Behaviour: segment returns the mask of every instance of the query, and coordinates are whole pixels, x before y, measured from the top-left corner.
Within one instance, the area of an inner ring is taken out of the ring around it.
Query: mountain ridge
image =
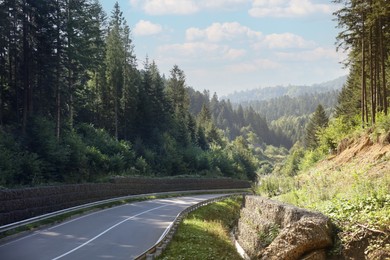
[[[238,103],[252,101],[261,101],[279,97],[284,96],[296,97],[301,96],[305,94],[317,93],[321,93],[328,92],[334,90],[340,90],[343,86],[346,81],[347,76],[343,76],[332,80],[321,83],[314,84],[309,86],[307,85],[296,85],[282,86],[266,87],[262,87],[250,90],[237,91],[232,94],[227,95],[222,97],[224,99],[228,99],[233,103]]]

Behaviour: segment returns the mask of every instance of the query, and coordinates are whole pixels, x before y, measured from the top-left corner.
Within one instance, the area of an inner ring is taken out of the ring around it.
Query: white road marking
[[[86,215],[79,216],[56,225],[40,230],[35,231],[31,234],[22,237],[17,239],[6,242],[5,243],[0,245],[0,247],[4,247],[4,246],[12,244],[18,242],[27,238],[41,234],[46,231],[54,229],[81,219],[106,211],[121,207],[128,205],[133,205],[131,204],[123,204],[125,205],[121,205],[96,211],[91,213],[87,213]]]
[[[146,213],[159,209],[165,207],[170,206],[170,204],[164,204],[164,205],[144,211],[121,221],[102,232],[84,243],[77,247],[57,257],[52,259],[52,260],[56,260],[61,258],[81,248],[98,238],[114,228],[123,223],[134,218]]]

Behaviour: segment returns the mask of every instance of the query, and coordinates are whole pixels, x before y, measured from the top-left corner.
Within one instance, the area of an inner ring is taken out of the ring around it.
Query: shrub
[[[44,179],[48,182],[56,182],[63,181],[63,175],[66,169],[66,166],[70,159],[70,148],[61,141],[63,140],[57,140],[55,133],[55,123],[43,117],[36,116],[30,120],[26,130],[25,143],[29,152],[37,154],[42,162],[42,174]]]
[[[376,127],[373,128],[373,132],[371,133],[370,137],[373,142],[379,142],[384,145],[390,143],[390,115],[386,115],[382,112],[377,114],[376,123]]]
[[[360,126],[354,121],[359,120],[355,118],[351,120],[347,120],[341,116],[336,118],[331,119],[330,123],[329,123],[328,127],[321,129],[318,134],[319,142],[319,146],[321,150],[324,154],[335,150],[342,139],[351,134],[358,129],[360,130]]]
[[[310,150],[305,153],[299,164],[299,169],[302,170],[306,170],[313,166],[316,163],[323,158],[324,154],[318,149],[314,150]]]
[[[18,140],[16,140],[14,136],[0,129],[0,185],[3,186],[9,187],[17,185],[21,185],[38,184],[42,183],[43,179],[42,173],[43,163],[37,154],[25,151]]]
[[[261,178],[260,177],[259,183],[256,189],[256,193],[260,195],[268,197],[272,197],[289,192],[294,189],[295,182],[293,178],[292,177],[272,175],[265,176]]]
[[[151,169],[146,160],[141,156],[142,157],[137,158],[135,165],[136,169],[143,175],[150,175],[151,173]]]

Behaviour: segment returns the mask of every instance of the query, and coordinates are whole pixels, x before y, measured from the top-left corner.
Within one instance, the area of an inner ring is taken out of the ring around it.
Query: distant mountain
[[[225,99],[229,99],[233,103],[239,103],[251,101],[261,101],[284,96],[295,97],[301,96],[306,94],[323,93],[328,92],[334,90],[340,90],[346,81],[347,76],[343,76],[334,80],[322,83],[309,86],[295,86],[291,85],[287,86],[280,86],[260,88],[250,90],[235,92],[224,97],[221,98]]]

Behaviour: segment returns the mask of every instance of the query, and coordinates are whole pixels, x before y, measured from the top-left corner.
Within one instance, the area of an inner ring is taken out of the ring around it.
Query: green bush
[[[370,137],[373,142],[380,142],[384,144],[386,144],[390,142],[390,136],[389,138],[390,132],[390,115],[386,115],[382,112],[377,114],[376,121],[376,127],[374,127]]]
[[[71,150],[62,140],[57,140],[55,133],[55,126],[54,122],[42,117],[37,116],[37,117],[32,118],[27,126],[26,135],[24,141],[28,152],[37,154],[42,162],[42,168],[41,170],[43,178],[48,182],[60,182],[64,180],[63,175],[66,170],[66,165],[69,163]]]
[[[235,169],[233,166],[232,157],[230,160],[228,152],[226,149],[222,149],[222,147],[215,145],[211,145],[211,150],[209,154],[210,156],[211,168],[221,172],[224,176],[231,177],[235,176]]]
[[[295,183],[294,179],[292,177],[275,175],[271,174],[273,175],[264,176],[260,178],[258,185],[255,191],[257,194],[268,197],[272,197],[280,195],[289,192],[294,189]]]
[[[141,156],[142,157],[137,158],[135,165],[136,169],[143,175],[150,175],[151,173],[151,171],[150,167],[145,159]]]
[[[361,129],[359,125],[355,122],[359,119],[355,118],[351,120],[347,120],[341,116],[340,117],[334,118],[330,120],[328,127],[321,129],[318,134],[319,142],[319,148],[324,154],[330,151],[334,151],[337,147],[341,140],[352,134],[354,132]]]
[[[104,173],[108,173],[109,169],[109,159],[107,155],[100,153],[102,152],[95,147],[92,147],[88,146],[87,148],[86,155],[88,159],[88,167],[90,170],[90,174],[99,175]]]
[[[0,185],[3,186],[9,187],[22,185],[39,184],[43,181],[42,171],[43,163],[37,154],[24,150],[19,140],[18,140],[12,135],[0,129]]]
[[[302,147],[293,147],[289,155],[284,162],[280,171],[282,175],[287,176],[293,176],[297,175],[299,170],[299,166],[303,157],[304,157],[304,151]]]
[[[300,161],[299,165],[299,169],[304,171],[305,170],[309,169],[311,167],[320,160],[324,157],[324,154],[318,149],[314,150],[310,150],[305,152],[303,157]]]

